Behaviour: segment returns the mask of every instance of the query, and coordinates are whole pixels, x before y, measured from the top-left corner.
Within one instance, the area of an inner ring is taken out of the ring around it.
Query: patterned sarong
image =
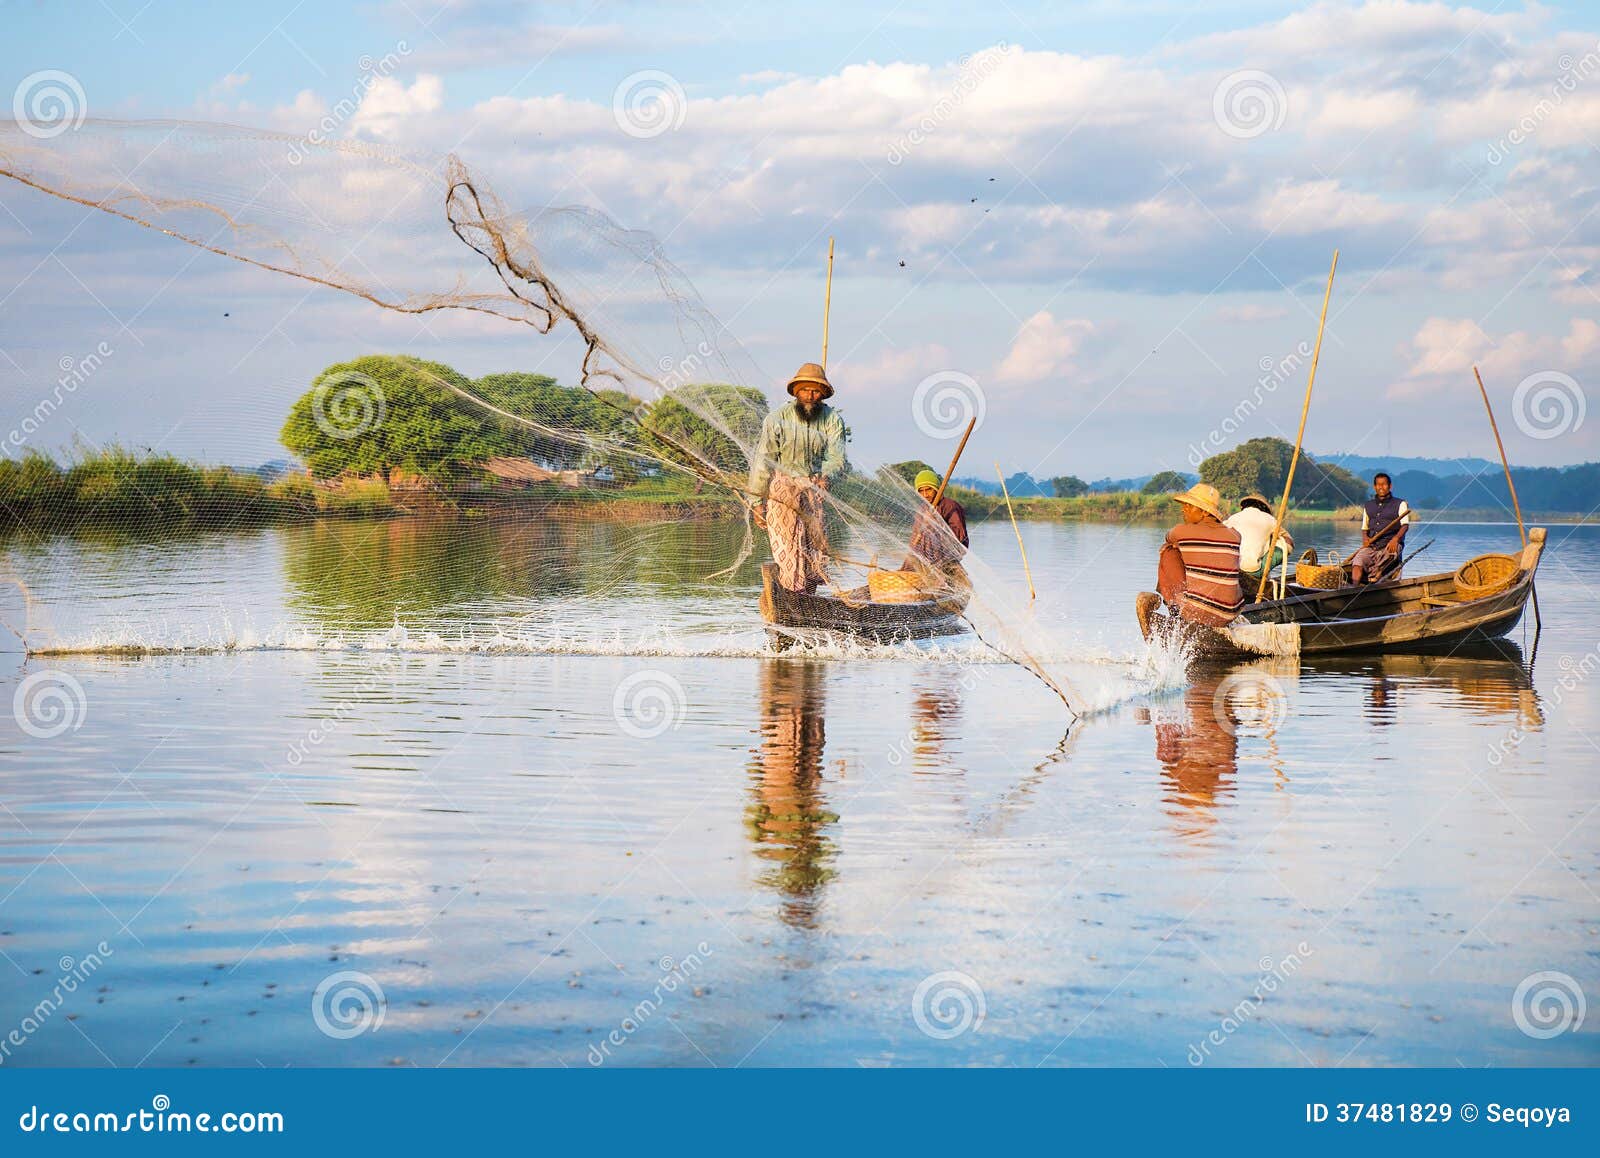
[[[825,568],[829,550],[823,523],[823,495],[809,482],[777,471],[772,477],[766,508],[766,517],[772,556],[779,569],[779,582],[787,590],[811,594],[826,579]]]

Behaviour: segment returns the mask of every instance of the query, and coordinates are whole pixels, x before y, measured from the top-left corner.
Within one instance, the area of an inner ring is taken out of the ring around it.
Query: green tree
[[[1058,476],[1049,480],[1056,498],[1071,498],[1080,496],[1088,492],[1089,486],[1085,481],[1075,476]]]
[[[1247,493],[1258,492],[1275,501],[1282,493],[1294,451],[1293,445],[1283,439],[1270,437],[1248,440],[1232,450],[1208,458],[1200,466],[1201,479],[1216,487],[1226,500],[1234,502]],[[1296,472],[1291,504],[1302,506],[1334,507],[1361,501],[1367,493],[1366,484],[1338,465],[1320,463],[1303,451]]]
[[[1141,489],[1141,493],[1147,495],[1170,493],[1186,490],[1190,484],[1186,475],[1172,470],[1164,470],[1152,476]]]
[[[909,484],[913,484],[917,474],[923,470],[934,470],[929,464],[921,460],[908,460],[888,465],[881,469],[887,470],[901,477]]]
[[[667,442],[656,447],[658,453],[674,458],[674,446],[682,446],[727,474],[742,474],[748,470],[747,447],[754,448],[769,407],[765,395],[758,389],[722,383],[689,384],[673,390],[644,409],[641,423],[646,431],[659,433]]]

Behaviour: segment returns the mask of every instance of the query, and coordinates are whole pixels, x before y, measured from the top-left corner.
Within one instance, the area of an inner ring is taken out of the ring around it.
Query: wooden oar
[[[1296,442],[1283,493],[1277,512],[1273,529],[1267,540],[1268,544],[1275,545],[1285,518],[1294,476],[1300,455],[1325,326],[1326,316],[1338,259],[1338,249],[1333,254],[1317,335],[1308,376],[1308,382]],[[1269,569],[1263,571],[1254,602],[1260,602],[1265,591],[1270,573]]]
[[[946,489],[977,421],[977,415],[973,416],[967,425],[948,468],[943,477],[932,504],[936,508]]]
[[[1391,529],[1396,526],[1404,519],[1408,518],[1410,514],[1409,510],[1404,514],[1398,515],[1389,523],[1368,538],[1375,540],[1385,534]],[[1352,552],[1344,561],[1344,566],[1352,563],[1355,556],[1359,552],[1360,547],[1356,552]]]
[[[1477,366],[1474,366],[1474,372],[1489,418],[1499,452],[1508,485],[1508,490],[1512,500],[1523,547],[1526,548],[1528,540],[1518,499],[1508,462],[1492,407]]]
[[[1017,538],[1030,594],[1030,602],[1036,598],[1036,594],[1031,577],[1031,570],[1029,566],[1022,538],[1015,516],[1004,477],[997,460],[994,465],[1001,484],[1003,493],[1012,525]]]
[[[825,293],[824,324],[820,364],[825,373],[827,363],[829,328],[829,320],[831,308],[831,282],[834,259],[834,238],[830,236],[829,243]]]

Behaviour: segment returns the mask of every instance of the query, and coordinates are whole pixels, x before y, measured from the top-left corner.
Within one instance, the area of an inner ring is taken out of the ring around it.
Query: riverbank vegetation
[[[502,373],[471,380],[442,363],[376,354],[329,366],[291,407],[279,439],[298,461],[250,470],[188,463],[168,454],[138,453],[116,446],[82,451],[63,464],[39,452],[0,461],[0,528],[243,526],[305,519],[560,506],[562,517],[611,520],[739,517],[744,505],[719,479],[735,483],[749,471],[743,448],[755,441],[769,404],[760,390],[717,383],[685,384],[650,403],[617,390],[592,392],[539,374]],[[1166,523],[1175,517],[1169,495],[1190,485],[1196,475],[1161,469],[1112,488],[1067,475],[1038,482],[1022,471],[1005,480],[1018,519]],[[1294,449],[1282,438],[1257,438],[1200,462],[1197,477],[1218,488],[1231,510],[1251,491],[1279,500]],[[1503,476],[1425,482],[1401,473],[1395,489],[1431,518],[1510,517]],[[1369,484],[1337,464],[1301,454],[1291,499],[1290,520],[1357,518]],[[1600,464],[1515,471],[1525,511],[1547,521],[1588,513],[1600,488]],[[985,484],[982,492],[959,481],[949,489],[975,520],[1006,517],[1005,500]],[[910,459],[884,467],[910,482],[928,463]]]

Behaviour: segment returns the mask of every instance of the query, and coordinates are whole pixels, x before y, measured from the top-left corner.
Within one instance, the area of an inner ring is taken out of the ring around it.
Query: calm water
[[[35,639],[99,653],[0,658],[6,700],[60,691],[66,717],[0,715],[0,1038],[19,1027],[5,1065],[1183,1065],[1592,1064],[1600,1063],[1600,1016],[1554,1036],[1532,1036],[1569,982],[1527,977],[1555,972],[1600,1001],[1600,628],[1600,530],[1554,527],[1541,574],[1542,638],[1506,655],[1261,663],[1177,681],[1150,677],[1132,621],[1131,593],[1153,581],[1156,528],[1026,526],[1035,579],[1049,589],[1037,622],[1076,664],[1075,688],[1109,708],[1074,725],[1038,680],[969,644],[801,659],[765,657],[748,566],[731,585],[704,583],[707,562],[731,557],[738,533],[725,527],[529,529],[465,523],[351,523],[149,544],[79,540],[3,548],[31,601],[11,595],[4,615]],[[1515,528],[1444,526],[1412,537],[1437,539],[1413,573],[1514,544]],[[974,547],[1020,585],[1010,527],[983,525]],[[189,648],[184,654],[130,657],[102,650],[124,644]],[[1301,534],[1304,541],[1350,549],[1349,531]],[[627,557],[623,580],[583,559]]]

